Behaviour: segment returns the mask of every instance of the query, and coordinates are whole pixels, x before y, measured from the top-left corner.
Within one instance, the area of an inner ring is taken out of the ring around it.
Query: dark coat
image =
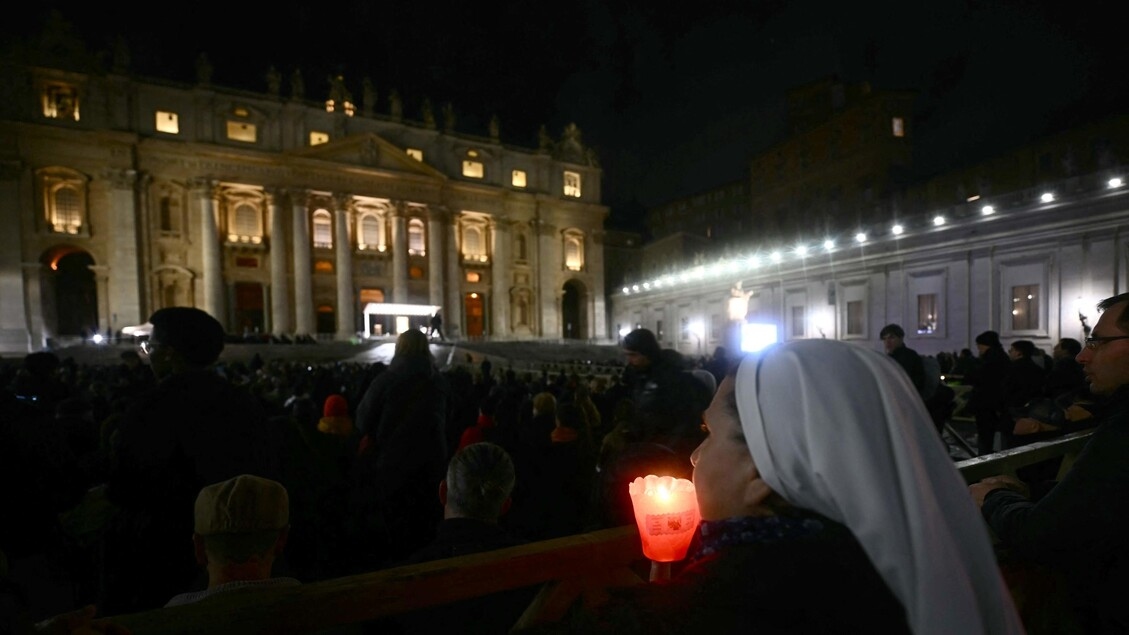
[[[1092,437],[1062,480],[1037,502],[1031,502],[1016,492],[1005,489],[993,490],[985,499],[981,513],[1007,549],[1016,557],[1049,566],[1064,575],[1070,601],[1086,633],[1123,633],[1129,631],[1129,605],[1124,600],[1124,590],[1129,588],[1129,495],[1129,387],[1124,387],[1095,415],[1099,423]]]
[[[853,537],[843,526],[828,527],[814,536],[765,543],[732,546],[689,565],[669,582],[645,584],[612,591],[612,599],[594,613],[580,613],[570,622],[519,632],[526,633],[599,633],[659,635],[693,633],[909,633],[904,610]]]

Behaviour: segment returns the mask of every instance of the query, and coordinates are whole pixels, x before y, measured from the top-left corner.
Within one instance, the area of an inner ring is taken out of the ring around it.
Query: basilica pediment
[[[408,155],[405,150],[372,133],[365,133],[295,150],[292,154],[305,158],[388,171],[413,174],[435,178],[446,178],[444,174]]]

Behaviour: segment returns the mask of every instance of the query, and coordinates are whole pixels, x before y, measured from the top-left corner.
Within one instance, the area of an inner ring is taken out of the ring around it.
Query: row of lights
[[[755,254],[743,258],[724,260],[709,266],[699,265],[674,274],[667,274],[652,281],[624,286],[621,291],[625,295],[669,287],[679,283],[686,283],[756,269],[763,264],[762,256]],[[801,243],[792,249],[791,253],[801,259],[813,254],[813,248],[806,244]],[[782,250],[774,250],[764,258],[773,264],[780,264],[784,262],[785,254]],[[860,231],[854,235],[854,244],[861,246],[866,244],[872,239],[866,231]],[[831,253],[836,250],[837,244],[834,239],[828,238],[822,242],[822,252]],[[890,233],[895,237],[903,236],[907,228],[899,222],[891,226]],[[933,227],[943,227],[949,222],[944,215],[936,215],[932,220]],[[997,210],[991,205],[983,205],[980,210],[980,216],[993,216]],[[1106,183],[1110,189],[1120,188],[1125,184],[1121,178],[1112,178]],[[1057,199],[1053,193],[1047,192],[1040,196],[1041,203],[1045,204],[1053,202]]]

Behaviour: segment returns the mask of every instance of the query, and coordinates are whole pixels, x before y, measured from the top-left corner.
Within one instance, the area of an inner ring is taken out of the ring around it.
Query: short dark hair
[[[1129,302],[1129,293],[1122,293],[1102,300],[1097,305],[1098,312],[1102,312],[1122,302]],[[1129,303],[1116,319],[1116,323],[1125,330],[1129,330]]]
[[[629,351],[636,352],[648,358],[649,359],[656,360],[661,352],[661,348],[653,332],[644,328],[639,328],[632,331],[625,336],[623,342],[623,348]]]
[[[975,339],[975,344],[984,345],[993,348],[1002,347],[998,332],[989,330],[981,333]]]
[[[900,325],[891,323],[882,328],[880,332],[880,339],[884,339],[888,335],[893,335],[900,338],[904,338],[905,334],[904,330]]]
[[[1036,348],[1033,342],[1029,340],[1016,340],[1010,346],[1020,353],[1022,357],[1029,358],[1033,357],[1036,353]]]
[[[201,309],[189,307],[168,307],[157,310],[148,320],[153,326],[153,332],[160,335],[160,343],[177,351],[187,363],[196,366],[206,366],[215,362],[224,348],[225,331],[223,327],[217,319]]]
[[[1082,345],[1078,340],[1071,338],[1061,338],[1058,343],[1059,347],[1070,354],[1072,356],[1076,356],[1082,351]]]

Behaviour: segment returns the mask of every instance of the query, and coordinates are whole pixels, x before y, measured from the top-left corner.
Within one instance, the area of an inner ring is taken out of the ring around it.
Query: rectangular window
[[[314,271],[317,273],[333,273],[334,269],[333,262],[328,260],[316,260],[314,263]]]
[[[790,336],[793,338],[802,338],[806,335],[805,328],[805,306],[793,306],[791,309],[791,327]]]
[[[423,161],[423,154],[422,150],[413,148],[406,148],[406,154],[410,157],[421,162]]]
[[[235,261],[236,267],[245,268],[258,268],[258,259],[253,257],[236,257]]]
[[[477,272],[466,272],[466,281],[469,283],[477,283],[481,281],[481,274]]]
[[[1012,331],[1018,331],[1039,330],[1039,285],[1021,285],[1012,287]]]
[[[938,303],[936,294],[922,294],[917,296],[917,334],[932,334],[937,330],[938,324]]]
[[[53,85],[45,88],[42,95],[42,110],[45,117],[56,119],[79,121],[79,102],[77,90],[71,86]]]
[[[863,304],[862,300],[855,300],[846,302],[846,334],[858,336],[865,335],[864,327]]]
[[[257,134],[256,125],[249,123],[230,120],[226,122],[227,138],[232,140],[250,143],[256,142],[257,138]]]
[[[468,160],[464,160],[462,163],[462,175],[471,178],[484,178],[484,167],[482,163],[478,161]]]
[[[893,136],[897,138],[901,138],[905,136],[904,121],[903,117],[892,117],[892,132]]]
[[[311,131],[309,134],[309,144],[312,146],[328,143],[330,137],[328,133],[317,131]]]
[[[527,181],[526,172],[523,170],[518,170],[516,169],[512,171],[512,178],[511,182],[513,187],[524,188],[527,186]]]
[[[155,125],[158,132],[170,134],[179,134],[179,130],[178,117],[177,113],[165,111],[156,111],[155,118]]]
[[[581,175],[578,173],[569,171],[565,171],[563,175],[564,179],[563,190],[563,195],[571,197],[581,197]]]

